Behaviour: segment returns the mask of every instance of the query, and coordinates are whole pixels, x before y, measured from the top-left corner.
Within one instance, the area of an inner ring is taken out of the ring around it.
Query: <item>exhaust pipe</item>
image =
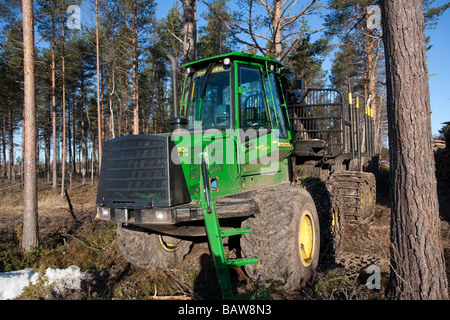
[[[178,103],[177,80],[177,63],[176,58],[169,54],[168,53],[167,57],[170,61],[171,65],[172,81],[172,86],[173,108],[173,119],[169,122],[172,126],[172,130],[174,131],[177,129],[185,129],[187,124],[187,119],[179,117]]]

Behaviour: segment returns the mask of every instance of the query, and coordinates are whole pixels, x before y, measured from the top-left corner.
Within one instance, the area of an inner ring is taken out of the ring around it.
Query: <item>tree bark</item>
[[[13,123],[12,108],[12,104],[10,99],[8,97],[8,125],[9,145],[8,144],[9,152],[9,165],[8,163],[9,171],[9,182],[15,182],[15,178],[14,159],[14,130]]]
[[[139,135],[139,116],[138,93],[138,44],[137,16],[137,0],[133,0],[132,5],[133,23],[132,54],[133,84],[133,124],[134,122],[133,132],[135,135]]]
[[[272,26],[274,34],[274,37],[275,59],[281,61],[283,57],[282,35],[281,23],[282,15],[281,8],[282,10],[282,5],[280,0],[274,0],[273,5],[274,5],[273,16],[273,22]]]
[[[432,147],[430,112],[430,99],[424,29],[424,20],[421,0],[383,0],[382,7],[386,67],[391,178],[391,197],[392,201],[391,218],[391,269],[388,296],[395,299],[448,299],[444,259],[441,245],[439,211],[435,173],[435,166]]]
[[[97,106],[98,128],[98,152],[99,172],[101,167],[102,159],[102,125],[103,121],[102,117],[100,99],[100,70],[99,47],[99,30],[98,7],[98,0],[95,0],[96,20],[96,62],[97,84]]]
[[[184,63],[190,62],[195,60],[197,56],[197,42],[196,19],[196,0],[181,0],[183,5],[183,9],[184,27],[183,25],[184,33],[183,49],[184,59]]]
[[[6,150],[6,116],[4,113],[3,117],[3,121],[2,136],[2,153],[4,166],[4,170],[2,175],[4,179],[5,178],[7,177],[7,169]]]
[[[33,5],[32,0],[22,0],[23,26],[24,60],[24,135],[25,139],[24,150],[24,200],[23,231],[22,246],[23,250],[27,252],[38,246],[37,196],[36,155],[36,117],[35,94],[34,45],[33,20]]]
[[[64,5],[62,1],[61,6],[61,13],[63,22],[61,26],[62,48],[61,58],[62,60],[62,110],[61,109],[62,117],[61,121],[62,127],[62,134],[61,138],[62,142],[61,175],[61,197],[64,197],[65,184],[66,162],[66,102],[66,92],[65,69],[65,40],[64,9]]]
[[[52,174],[52,188],[55,189],[57,188],[57,147],[56,145],[57,141],[56,137],[57,133],[57,116],[56,111],[57,113],[56,106],[56,65],[55,50],[56,52],[55,45],[55,20],[52,12],[52,40],[51,51],[52,49],[51,57],[52,61],[51,62],[51,75],[52,87],[51,91],[52,99],[52,140],[53,146],[52,153],[53,151]]]

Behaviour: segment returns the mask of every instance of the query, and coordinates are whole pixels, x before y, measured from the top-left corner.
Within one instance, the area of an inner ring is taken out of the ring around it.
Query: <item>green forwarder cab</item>
[[[181,104],[180,116],[187,119],[187,135],[183,131],[180,136],[175,133],[175,143],[178,149],[184,175],[187,181],[191,199],[199,199],[200,190],[199,175],[200,154],[205,151],[208,156],[212,181],[212,196],[222,196],[288,181],[288,172],[287,157],[292,150],[292,136],[288,122],[287,111],[279,79],[281,64],[273,59],[258,57],[240,53],[232,53],[209,59],[202,60],[185,65],[187,70]]]
[[[325,106],[322,100],[317,105],[322,113],[320,117],[309,119],[316,107],[303,103],[290,110],[288,104],[293,98],[286,86],[287,77],[282,63],[270,58],[234,52],[185,64],[186,74],[180,103],[174,102],[173,132],[165,134],[124,136],[107,141],[104,145],[97,197],[97,218],[118,222],[117,236],[120,249],[129,262],[141,267],[163,269],[172,267],[186,256],[195,241],[209,241],[212,256],[223,256],[222,238],[240,234],[241,261],[234,262],[216,261],[219,282],[223,285],[220,263],[230,266],[244,266],[250,278],[282,279],[286,290],[299,289],[309,280],[318,264],[320,241],[319,221],[315,203],[306,189],[294,183],[298,164],[314,162],[314,172],[328,170],[338,161],[340,167],[352,158],[345,150],[344,129],[344,117],[338,118],[331,110],[336,106],[343,112],[342,102],[329,104],[327,130],[319,131],[317,126],[326,118],[323,113]],[[332,150],[330,140],[334,149],[338,146],[341,150],[333,156],[325,151]],[[212,238],[220,238],[220,244],[214,244]],[[208,222],[211,214],[217,222]],[[333,217],[335,228],[338,219]],[[335,138],[325,138],[336,133]]]

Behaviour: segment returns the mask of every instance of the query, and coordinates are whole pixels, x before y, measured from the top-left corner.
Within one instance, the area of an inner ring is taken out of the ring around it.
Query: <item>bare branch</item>
[[[255,45],[259,51],[263,54],[264,54],[264,50],[260,47],[254,36],[254,32],[253,34],[251,27],[252,17],[252,13],[253,1],[250,1],[249,19],[249,33],[251,37],[254,42]]]
[[[259,0],[257,0],[260,4],[264,6],[269,14],[269,15],[273,15],[273,11],[267,1]]]
[[[200,2],[204,4],[217,16],[230,32],[234,39],[239,42],[246,45],[251,47],[256,48],[259,50],[256,45],[243,40],[237,36],[236,32],[235,32],[234,28],[231,27],[216,10],[214,10],[212,6],[204,0],[199,0]],[[250,32],[238,26],[235,26],[236,28],[237,29],[248,34]]]
[[[281,26],[282,29],[287,26],[291,24],[296,21],[299,17],[308,13],[309,13],[315,9],[315,8],[313,5],[315,4],[316,0],[312,0],[300,13],[290,17],[283,18],[282,20],[287,22],[282,23]]]
[[[182,43],[183,43],[183,40],[181,39],[172,32],[171,30],[167,29],[168,32],[176,39]]]

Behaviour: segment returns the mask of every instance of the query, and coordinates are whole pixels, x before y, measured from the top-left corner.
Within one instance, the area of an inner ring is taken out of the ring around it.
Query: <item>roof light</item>
[[[231,61],[230,58],[226,58],[223,60],[223,64],[226,65],[230,65]]]

